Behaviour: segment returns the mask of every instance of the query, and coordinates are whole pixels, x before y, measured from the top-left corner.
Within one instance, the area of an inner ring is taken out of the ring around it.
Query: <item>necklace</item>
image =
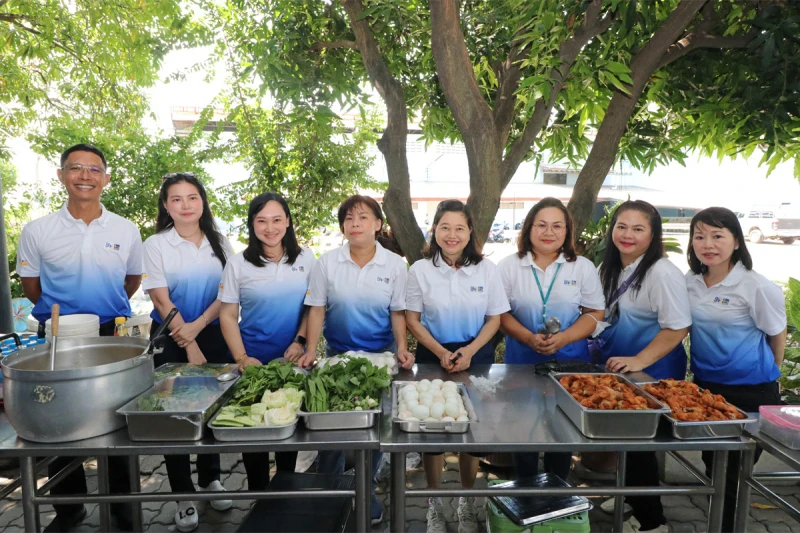
[[[199,226],[198,229],[192,234],[186,237],[182,235],[178,232],[178,234],[182,239],[187,240],[187,241],[191,239],[201,231],[201,229]],[[177,228],[176,231],[177,233]]]

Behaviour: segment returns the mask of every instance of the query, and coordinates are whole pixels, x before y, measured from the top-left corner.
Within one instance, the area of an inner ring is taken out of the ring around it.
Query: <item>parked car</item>
[[[780,240],[786,244],[792,244],[795,240],[800,239],[800,209],[788,203],[778,205],[756,205],[745,211],[738,212],[737,216],[742,227],[743,232],[751,243],[760,243],[767,239],[773,239]]]

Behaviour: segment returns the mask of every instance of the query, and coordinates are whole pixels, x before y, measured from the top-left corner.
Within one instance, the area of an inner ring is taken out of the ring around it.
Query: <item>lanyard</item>
[[[537,286],[542,299],[543,305],[543,315],[542,313],[543,325],[546,320],[547,316],[547,303],[559,272],[563,263],[558,263],[556,271],[554,276],[551,282],[546,295],[544,293],[535,268],[531,264],[531,269],[534,275]]]

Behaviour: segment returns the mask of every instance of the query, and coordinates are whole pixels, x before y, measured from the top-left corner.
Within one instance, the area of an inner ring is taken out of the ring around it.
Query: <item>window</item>
[[[543,178],[544,185],[545,184],[566,185],[567,181],[567,173],[544,173]]]
[[[524,209],[524,202],[515,202],[501,201],[500,204],[499,209]]]

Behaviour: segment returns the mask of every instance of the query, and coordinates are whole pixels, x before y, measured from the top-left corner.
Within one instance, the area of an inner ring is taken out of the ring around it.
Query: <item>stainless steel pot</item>
[[[154,382],[152,355],[142,355],[150,343],[143,339],[124,337],[102,337],[96,338],[59,339],[55,359],[55,369],[51,371],[49,357],[50,343],[25,349],[2,359],[5,410],[10,422],[20,437],[37,442],[64,442],[89,438],[105,434],[121,428],[125,425],[125,417],[116,414],[116,410],[152,386]]]

